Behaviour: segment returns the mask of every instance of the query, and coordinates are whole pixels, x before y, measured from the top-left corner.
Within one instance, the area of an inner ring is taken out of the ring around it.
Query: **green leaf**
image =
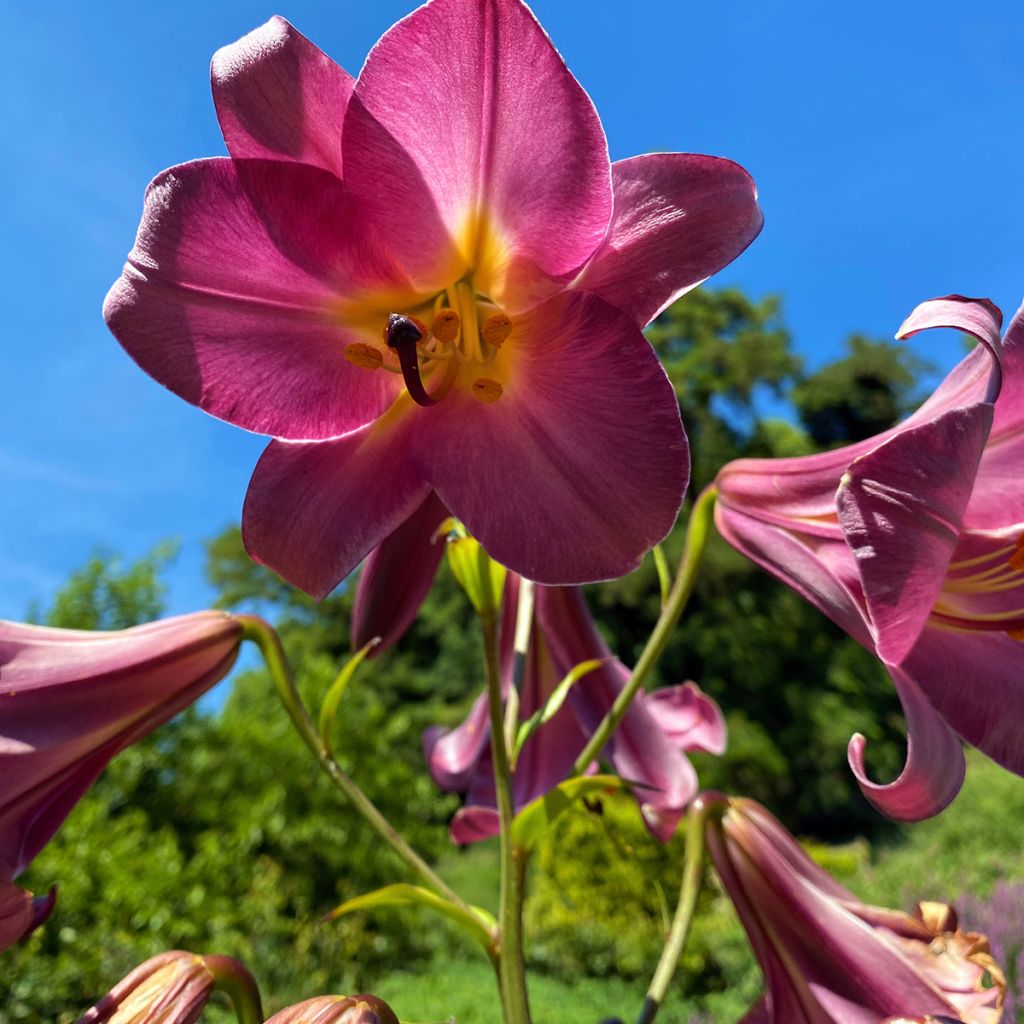
[[[520,725],[516,737],[512,757],[514,763],[529,737],[542,725],[551,720],[562,707],[572,686],[583,677],[611,659],[590,659],[575,666],[562,680],[542,707],[535,712],[528,720]]]
[[[375,909],[381,907],[420,906],[431,909],[452,921],[463,931],[480,943],[489,956],[494,954],[495,918],[482,908],[474,907],[468,912],[426,888],[406,883],[400,883],[387,886],[373,892],[350,899],[330,912],[322,920],[323,924],[356,911]]]
[[[319,729],[321,741],[328,756],[333,758],[333,746],[331,737],[333,732],[338,708],[349,683],[360,665],[373,647],[381,642],[381,637],[374,637],[347,661],[327,692],[321,707]]]
[[[612,790],[617,791],[626,787],[627,783],[619,777],[610,775],[595,775],[568,779],[530,803],[514,817],[511,832],[513,842],[517,848],[527,851],[533,848],[546,830],[554,820],[581,798],[595,792]]]
[[[668,562],[661,545],[655,545],[652,551],[655,566],[659,582],[661,605],[662,609],[667,604],[672,585],[671,573]]]
[[[483,547],[472,536],[449,538],[446,548],[449,565],[453,574],[469,598],[478,615],[487,618],[495,615],[501,603],[506,575],[505,567],[491,559]]]

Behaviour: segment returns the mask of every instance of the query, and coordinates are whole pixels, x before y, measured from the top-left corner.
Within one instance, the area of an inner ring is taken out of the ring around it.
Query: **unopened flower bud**
[[[265,1024],[399,1024],[395,1012],[382,1000],[372,995],[359,994],[352,996],[323,996],[310,999],[282,1010],[269,1019]]]
[[[214,990],[216,980],[201,956],[182,951],[171,951],[147,960],[128,975],[79,1020],[77,1024],[193,1024],[199,1017]]]

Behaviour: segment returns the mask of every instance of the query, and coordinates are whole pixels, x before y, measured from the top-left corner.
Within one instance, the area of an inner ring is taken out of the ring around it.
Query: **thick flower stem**
[[[710,528],[717,491],[711,484],[698,497],[691,512],[678,572],[667,601],[629,680],[617,697],[608,713],[594,732],[574,764],[575,774],[582,774],[599,755],[628,709],[635,695],[641,690],[668,642],[670,636],[682,613],[693,590]]]
[[[686,829],[686,855],[679,900],[667,941],[637,1019],[637,1024],[651,1024],[664,1001],[668,988],[675,973],[689,934],[700,890],[703,873],[703,860],[706,807],[702,801],[698,800],[692,803],[689,810]]]
[[[481,617],[483,627],[491,738],[491,746],[500,829],[500,867],[501,871],[499,913],[499,977],[502,996],[505,1024],[529,1024],[530,1016],[525,974],[522,921],[526,858],[525,852],[516,848],[512,838],[512,823],[514,814],[511,773],[504,731],[504,709],[501,688],[497,619],[493,616]]]
[[[328,777],[370,824],[392,847],[413,873],[438,894],[468,913],[473,912],[467,903],[439,877],[429,865],[411,847],[355,782],[337,763],[324,747],[315,724],[298,693],[290,666],[276,631],[257,616],[239,616],[246,638],[252,640],[260,649],[279,696],[297,730]]]
[[[229,957],[214,955],[203,956],[203,963],[214,979],[216,989],[224,993],[230,1000],[239,1024],[260,1024],[264,1020],[259,990],[252,976],[239,961]]]

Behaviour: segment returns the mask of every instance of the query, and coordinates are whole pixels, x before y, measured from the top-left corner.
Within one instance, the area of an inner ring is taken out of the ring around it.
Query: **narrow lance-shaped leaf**
[[[627,783],[618,777],[610,775],[595,775],[568,779],[528,804],[514,817],[511,832],[514,845],[522,851],[530,851],[554,820],[581,798],[596,792],[618,791],[626,787]]]
[[[537,729],[552,719],[562,707],[573,685],[589,673],[610,659],[590,659],[575,666],[561,681],[542,707],[537,710],[529,719],[520,725],[517,733],[512,757],[514,763],[526,742]]]
[[[347,661],[326,694],[321,708],[319,728],[321,741],[328,756],[333,757],[332,735],[340,702],[348,686],[356,671],[373,647],[380,643],[380,637],[375,637],[369,641]]]
[[[652,552],[659,583],[661,607],[664,608],[668,601],[673,582],[670,568],[663,549],[661,545],[655,545]]]
[[[425,888],[406,883],[397,883],[348,900],[330,912],[321,920],[325,923],[356,911],[399,906],[421,906],[433,910],[452,921],[465,933],[480,943],[490,957],[494,952],[495,918],[485,910],[474,906],[469,912],[431,891]]]

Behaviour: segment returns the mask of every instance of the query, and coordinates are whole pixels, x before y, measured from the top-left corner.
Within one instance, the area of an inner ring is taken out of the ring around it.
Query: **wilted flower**
[[[266,1024],[398,1024],[398,1019],[391,1008],[383,1000],[371,995],[360,994],[352,996],[326,996],[313,998],[282,1010],[268,1020]]]
[[[866,796],[892,817],[914,820],[937,812],[953,798],[963,782],[964,760],[958,735],[1016,773],[1024,774],[1024,685],[1024,492],[1018,482],[1024,447],[1024,310],[1017,313],[1000,346],[1001,313],[987,300],[950,296],[919,305],[897,335],[904,337],[930,327],[956,327],[971,333],[982,343],[954,369],[931,398],[907,421],[875,438],[844,448],[802,458],[735,461],[719,473],[716,522],[724,538],[799,592],[885,662],[894,680],[908,721],[908,763],[899,778],[888,786],[869,781],[863,768],[864,737],[851,740],[850,761]]]
[[[520,716],[524,721],[544,705],[563,678],[578,664],[596,658],[605,662],[574,684],[564,706],[525,743],[513,775],[513,801],[519,809],[569,776],[572,765],[630,677],[627,669],[611,654],[589,616],[582,592],[575,588],[537,588],[536,613],[519,701]],[[725,725],[717,705],[692,682],[636,697],[603,752],[620,776],[633,783],[646,826],[661,840],[668,841],[697,789],[697,778],[683,751],[702,750],[720,754],[725,748]],[[479,697],[463,724],[450,732],[434,726],[424,734],[424,747],[431,775],[441,788],[466,794],[465,805],[453,818],[451,833],[456,842],[469,843],[497,833],[499,825],[489,748],[490,736],[486,695]],[[514,580],[504,604],[502,672],[506,692],[511,685],[512,649],[516,603]]]
[[[995,1024],[1000,1020],[1005,982],[983,935],[960,931],[953,908],[939,903],[921,903],[914,915],[863,904],[814,863],[768,810],[753,801],[706,794],[700,798],[708,809],[707,843],[722,884],[736,908],[765,979],[765,996],[744,1019],[744,1024],[873,1024],[886,1017],[946,1016],[971,1024]]]
[[[204,957],[184,951],[170,951],[147,960],[128,975],[93,1007],[80,1018],[77,1024],[195,1024],[222,977],[227,975],[234,979],[233,989],[243,986],[258,1012],[258,996],[251,977],[240,962],[226,957]]]
[[[242,517],[248,552],[315,596],[325,595],[434,492],[498,561],[534,580],[559,585],[621,575],[670,529],[688,481],[688,453],[675,395],[641,329],[669,303],[737,257],[762,226],[752,181],[736,163],[705,156],[655,153],[610,165],[603,131],[592,104],[521,0],[431,0],[389,30],[370,53],[357,82],[279,17],[214,55],[212,74],[215,103],[231,160],[200,160],[164,171],[150,186],[135,247],[104,311],[113,332],[140,366],[185,399],[238,426],[275,436],[254,473]]]
[[[231,669],[243,635],[241,623],[225,613],[209,611],[172,618],[116,632],[91,632],[0,622],[0,776],[5,781],[0,796],[0,883],[14,879],[46,844],[90,785],[118,752],[155,729],[205,693]]]

